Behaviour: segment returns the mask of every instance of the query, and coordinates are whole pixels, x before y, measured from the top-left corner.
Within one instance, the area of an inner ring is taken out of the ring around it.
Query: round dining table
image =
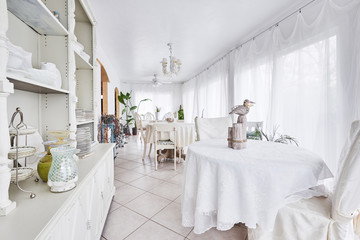
[[[151,121],[144,126],[146,129],[145,139],[147,143],[153,143],[154,141],[153,134],[155,130],[155,127],[160,124],[165,124],[170,125],[176,127],[176,141],[177,147],[182,148],[186,147],[195,142],[195,138],[196,134],[195,129],[195,125],[192,123],[186,123],[181,121],[170,122],[170,123],[166,121],[155,121],[151,122]],[[173,136],[169,136],[165,134],[164,133],[161,137],[160,135],[160,140],[164,140],[169,139],[173,140]]]
[[[197,142],[189,146],[186,157],[182,194],[182,225],[186,227],[194,227],[194,232],[200,234],[214,227],[223,231],[231,229],[235,224],[240,222],[251,228],[259,227],[265,230],[272,230],[278,210],[287,203],[288,197],[318,185],[321,180],[333,177],[331,172],[321,157],[311,151],[292,145],[264,141],[248,140],[246,149],[236,150],[229,148],[226,140],[218,139],[211,139]]]

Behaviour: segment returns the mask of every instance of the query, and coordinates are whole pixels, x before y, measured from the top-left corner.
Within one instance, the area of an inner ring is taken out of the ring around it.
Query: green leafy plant
[[[122,111],[122,115],[125,115],[125,119],[126,123],[125,126],[128,127],[133,123],[135,124],[135,128],[136,127],[136,123],[134,115],[134,111],[138,112],[140,107],[141,103],[145,101],[151,101],[151,99],[144,99],[140,100],[139,104],[136,106],[133,105],[131,100],[132,98],[132,91],[124,93],[120,91],[120,95],[118,97],[119,101],[124,107]]]
[[[299,146],[297,141],[296,138],[290,136],[285,134],[278,134],[277,132],[279,128],[278,124],[277,126],[276,124],[273,128],[272,132],[269,133],[265,133],[262,128],[256,127],[256,128],[254,132],[251,132],[247,134],[247,138],[249,139],[258,140],[263,140],[280,143],[287,144],[294,144],[297,146]]]

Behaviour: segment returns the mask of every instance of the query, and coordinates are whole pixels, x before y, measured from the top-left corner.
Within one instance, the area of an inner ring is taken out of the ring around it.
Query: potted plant
[[[156,105],[156,109],[155,114],[156,120],[159,120],[159,113],[161,110],[161,108],[157,106]]]
[[[254,132],[247,133],[247,137],[248,139],[259,140],[263,140],[265,139],[267,141],[280,143],[287,144],[294,144],[298,147],[298,143],[296,139],[295,138],[285,134],[278,134],[277,132],[279,127],[280,126],[276,125],[273,127],[273,131],[270,133],[265,133],[262,128],[257,127]]]
[[[132,94],[131,96],[132,91],[131,91],[124,94],[125,93],[120,92],[120,94],[118,97],[120,103],[124,105],[124,109],[122,111],[122,115],[125,114],[125,119],[126,123],[124,127],[124,133],[128,135],[130,135],[130,126],[133,122],[134,123],[134,127],[132,129],[133,136],[137,134],[137,127],[134,115],[134,112],[136,109],[137,113],[139,109],[142,102],[147,101],[152,101],[149,99],[142,99],[137,106],[133,106],[132,101],[131,103]]]

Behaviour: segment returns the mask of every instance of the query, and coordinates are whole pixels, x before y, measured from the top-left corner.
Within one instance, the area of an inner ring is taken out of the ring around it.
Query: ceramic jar
[[[78,168],[75,160],[74,155],[76,151],[76,148],[67,146],[65,147],[52,148],[50,151],[52,155],[53,159],[51,167],[48,176],[48,183],[51,192],[64,192],[73,189],[76,185],[78,178]]]

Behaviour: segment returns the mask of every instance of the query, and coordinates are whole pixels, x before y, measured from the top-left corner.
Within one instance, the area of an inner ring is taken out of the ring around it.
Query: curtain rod
[[[316,1],[318,0],[312,0],[310,1],[301,7],[287,15],[278,21],[277,20],[275,24],[273,24],[254,36],[241,43],[241,44],[231,49],[225,54],[223,56],[216,60],[207,67],[194,76],[188,80],[183,82],[184,83],[189,81],[195,78],[201,74],[206,71],[218,62],[225,58],[228,55],[235,50],[239,49],[240,48],[245,44],[256,38],[266,32],[270,30],[274,27],[278,27],[280,23],[286,20],[292,16],[297,13],[301,13],[303,8],[304,8]]]

